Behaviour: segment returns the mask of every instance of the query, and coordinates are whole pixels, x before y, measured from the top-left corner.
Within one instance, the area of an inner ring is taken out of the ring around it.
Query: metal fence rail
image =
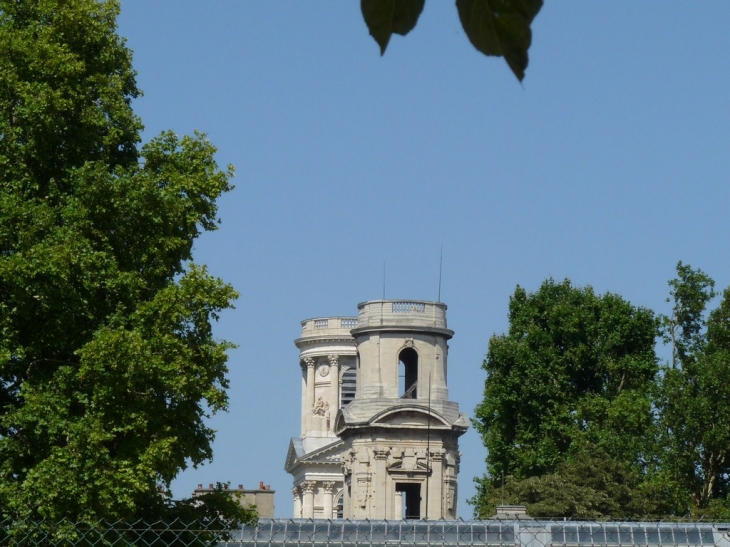
[[[219,522],[184,524],[178,521],[170,523],[120,523],[75,524],[65,521],[57,523],[0,521],[0,545],[11,547],[70,547],[135,546],[156,547],[179,546],[192,547],[216,545],[222,547],[390,547],[405,546],[547,547],[730,547],[730,524],[716,523],[594,522],[536,520],[440,521],[375,521],[284,519],[261,519],[258,525],[223,531]]]

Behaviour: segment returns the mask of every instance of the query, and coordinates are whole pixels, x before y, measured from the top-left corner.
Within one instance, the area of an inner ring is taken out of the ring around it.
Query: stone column
[[[428,515],[425,516],[430,520],[437,520],[445,517],[442,505],[443,501],[443,451],[435,450],[430,453],[430,464],[431,472],[429,477],[428,508]]]
[[[390,519],[389,515],[392,511],[392,505],[393,501],[389,498],[389,493],[387,490],[387,460],[389,453],[389,449],[385,448],[375,448],[373,451],[375,462],[375,470],[374,474],[375,482],[373,486],[373,495],[376,501],[373,506],[374,512],[371,518],[378,519]]]
[[[314,490],[316,483],[313,481],[306,481],[301,484],[303,492],[302,514],[302,518],[310,518],[310,519],[314,517]]]
[[[335,484],[334,482],[324,482],[323,485],[324,496],[323,503],[323,511],[325,519],[333,519],[333,492]]]
[[[394,501],[394,511],[393,518],[396,520],[404,520],[403,509],[403,493],[400,491],[396,491]]]
[[[313,358],[309,357],[305,357],[304,362],[307,368],[306,383],[307,387],[306,398],[306,414],[307,430],[311,432],[314,424],[313,409],[315,401],[315,381],[314,377],[315,367],[315,362]]]
[[[330,364],[331,391],[330,398],[330,416],[331,414],[330,427],[334,428],[334,420],[340,407],[339,398],[339,356],[334,354],[328,356]]]
[[[292,492],[294,500],[294,505],[293,518],[301,518],[302,509],[301,502],[301,497],[299,487],[292,488]]]

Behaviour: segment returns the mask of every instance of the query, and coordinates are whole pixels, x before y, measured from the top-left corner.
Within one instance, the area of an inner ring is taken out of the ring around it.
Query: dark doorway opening
[[[402,514],[404,519],[415,519],[417,520],[421,518],[420,509],[421,511],[421,484],[403,483],[396,483],[396,491],[402,493]]]

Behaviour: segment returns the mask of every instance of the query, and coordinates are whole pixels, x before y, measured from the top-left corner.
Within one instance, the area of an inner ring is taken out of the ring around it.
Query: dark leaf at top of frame
[[[519,81],[523,80],[525,70],[528,64],[528,52],[531,42],[531,32],[530,25],[542,6],[543,0],[456,0],[457,7],[462,25],[469,39],[476,49],[486,55],[503,57]]]
[[[404,36],[414,28],[423,9],[425,0],[361,0],[361,11],[370,33],[380,47],[382,56],[385,52],[391,36],[394,33]]]

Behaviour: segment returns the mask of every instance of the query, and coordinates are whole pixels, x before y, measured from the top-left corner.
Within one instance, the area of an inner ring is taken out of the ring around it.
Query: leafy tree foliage
[[[202,230],[216,229],[216,199],[230,188],[231,169],[220,170],[214,159],[215,148],[201,135],[179,138],[169,131],[140,147],[141,122],[130,106],[138,95],[130,52],[116,33],[117,2],[112,0],[0,0],[0,515],[15,518],[130,519],[175,513],[158,492],[157,484],[168,485],[181,469],[210,459],[213,431],[204,424],[206,414],[226,409],[226,351],[231,344],[213,339],[210,322],[238,296],[232,288],[190,261],[193,242]]]
[[[658,478],[676,493],[683,511],[698,517],[730,519],[730,287],[724,291],[719,306],[707,314],[707,305],[715,296],[714,281],[704,273],[680,262],[677,268],[678,277],[670,282],[673,312],[663,320],[665,340],[672,344],[672,361],[665,371],[657,406],[660,412],[661,472]]]
[[[473,501],[477,515],[489,516],[500,499],[502,477],[510,498],[526,502],[542,503],[544,514],[555,511],[551,516],[597,516],[614,510],[634,495],[638,504],[644,504],[641,493],[621,492],[622,477],[642,475],[650,448],[647,434],[653,428],[650,392],[658,370],[654,347],[658,323],[652,311],[632,305],[615,294],[596,295],[591,288],[573,287],[568,280],[560,283],[547,279],[536,293],[529,293],[519,286],[509,301],[509,333],[492,337],[483,367],[487,372],[484,400],[477,408],[474,422],[488,450],[487,476],[478,481],[479,491]],[[606,499],[598,503],[588,489],[570,506],[561,501],[568,493],[557,486],[564,483],[578,486],[594,472],[605,478],[606,489],[598,489]]]
[[[497,492],[486,478],[477,480],[478,495],[492,503],[477,506],[483,519],[493,514],[495,503],[525,505],[529,506],[529,515],[536,518],[567,517],[581,519],[591,519],[634,520],[638,515],[651,518],[665,513],[664,496],[653,487],[635,465],[612,457],[596,446],[588,445],[557,466],[555,472],[521,479],[509,475]]]
[[[716,308],[707,311],[716,296],[714,281],[702,271],[680,262],[677,266],[677,277],[669,282],[672,313],[659,319],[660,331],[651,311],[633,307],[616,295],[594,296],[593,291],[547,280],[534,295],[518,287],[510,302],[510,328],[508,334],[492,337],[484,367],[488,371],[484,401],[479,405],[475,422],[488,448],[487,475],[477,480],[478,492],[473,501],[477,516],[491,516],[497,502],[527,504],[530,515],[620,519],[689,517],[730,520],[730,287],[723,292]],[[671,360],[657,372],[653,338],[659,331],[671,349]]]
[[[473,46],[482,53],[488,56],[502,56],[519,81],[523,80],[525,70],[528,64],[528,52],[532,37],[530,25],[542,6],[542,0],[456,0],[456,5],[463,29]],[[384,54],[392,34],[406,35],[415,27],[426,0],[361,0],[361,10],[369,31],[380,47],[381,55]]]

